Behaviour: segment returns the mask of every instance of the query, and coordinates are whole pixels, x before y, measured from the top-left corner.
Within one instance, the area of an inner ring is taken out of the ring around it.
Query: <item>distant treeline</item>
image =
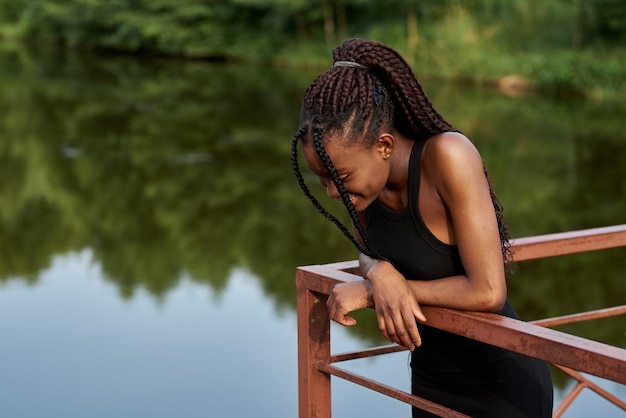
[[[0,38],[54,43],[74,47],[106,49],[136,53],[162,54],[205,59],[234,60],[267,60],[300,65],[326,63],[331,49],[344,38],[357,36],[389,43],[401,51],[426,74],[477,82],[497,79],[508,74],[518,74],[544,87],[560,91],[600,89],[608,91],[623,88],[626,35],[626,2],[622,0],[389,0],[385,1],[373,0],[1,0],[0,5]]]

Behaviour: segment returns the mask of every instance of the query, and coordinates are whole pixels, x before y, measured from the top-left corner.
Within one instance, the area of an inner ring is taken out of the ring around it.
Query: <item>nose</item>
[[[326,188],[327,196],[334,199],[339,199],[340,195],[333,181],[328,181],[326,185]]]

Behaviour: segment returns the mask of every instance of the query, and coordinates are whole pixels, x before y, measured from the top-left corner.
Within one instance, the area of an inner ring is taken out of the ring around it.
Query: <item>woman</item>
[[[406,61],[394,49],[376,42],[350,38],[333,51],[334,65],[310,85],[303,98],[300,125],[292,144],[292,163],[301,187],[320,212],[333,221],[360,251],[359,264],[364,281],[336,285],[327,302],[331,318],[346,327],[356,323],[350,312],[366,307],[375,307],[380,330],[386,338],[411,350],[412,386],[413,394],[475,417],[550,417],[552,410],[552,382],[547,363],[429,327],[419,305],[430,305],[465,310],[493,312],[518,319],[506,296],[505,265],[510,259],[508,228],[502,218],[502,211],[489,182],[480,154],[469,140],[451,125],[435,110]],[[354,236],[313,197],[303,180],[297,162],[299,141],[307,164],[318,176],[329,197],[341,200],[352,218]],[[433,416],[413,407],[413,417]]]

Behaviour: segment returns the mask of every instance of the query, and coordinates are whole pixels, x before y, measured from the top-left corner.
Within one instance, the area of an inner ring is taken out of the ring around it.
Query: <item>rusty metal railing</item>
[[[582,390],[588,388],[626,411],[626,403],[589,380],[581,372],[626,385],[626,350],[547,328],[557,325],[626,314],[626,305],[601,310],[530,322],[525,322],[489,313],[459,311],[451,309],[425,306],[421,307],[431,326],[549,362],[578,382],[554,410],[553,417],[560,417]],[[464,415],[445,407],[338,367],[333,363],[401,351],[403,347],[391,345],[335,355],[330,353],[330,320],[325,302],[334,285],[341,282],[360,280],[357,261],[300,267],[296,271],[298,328],[299,418],[331,418],[331,376],[339,377],[443,417],[463,417]],[[615,226],[517,239],[512,242],[516,261],[521,261],[626,246],[626,224]]]

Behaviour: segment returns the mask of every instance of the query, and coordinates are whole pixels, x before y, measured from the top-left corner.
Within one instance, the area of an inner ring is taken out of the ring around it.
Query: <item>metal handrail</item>
[[[429,319],[430,326],[524,354],[552,363],[578,382],[554,412],[554,417],[559,417],[584,388],[590,388],[626,411],[626,403],[591,382],[577,371],[597,376],[626,385],[626,350],[547,328],[560,324],[625,314],[625,305],[602,310],[531,322],[525,322],[489,313],[461,311],[444,308],[423,306],[422,310]],[[336,283],[359,280],[357,260],[323,265],[298,267],[296,274],[298,312],[299,418],[330,417],[330,375],[343,378],[417,407],[444,417],[460,417],[464,415],[426,400],[337,367],[331,363],[405,350],[397,345],[393,345],[330,356],[330,320],[325,301]],[[512,241],[515,261],[519,261],[626,246],[626,224],[615,226],[517,239]]]

